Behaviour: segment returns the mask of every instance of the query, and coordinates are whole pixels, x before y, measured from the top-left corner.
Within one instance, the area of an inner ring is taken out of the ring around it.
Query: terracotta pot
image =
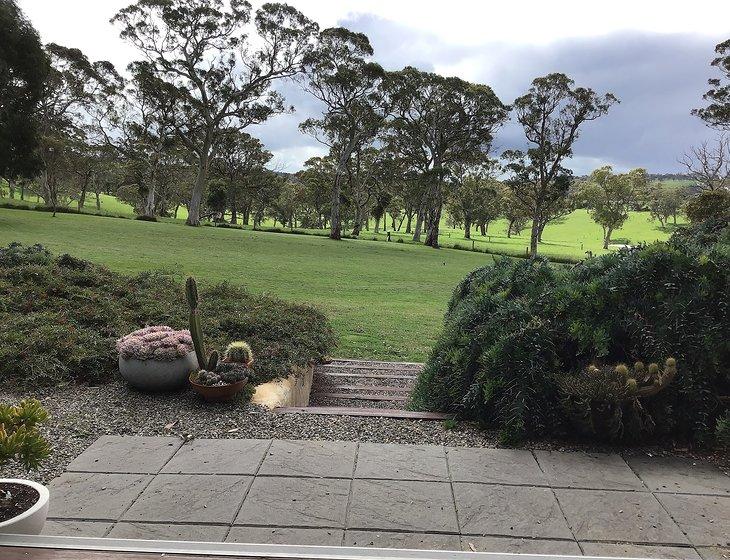
[[[189,380],[193,390],[199,394],[208,402],[224,402],[233,399],[245,386],[248,380],[244,379],[235,383],[221,386],[208,386],[200,384],[195,380],[197,377],[197,372],[192,372],[189,377]]]

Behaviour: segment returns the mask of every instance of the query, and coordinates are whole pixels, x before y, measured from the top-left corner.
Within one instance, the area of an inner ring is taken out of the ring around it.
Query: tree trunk
[[[22,201],[24,200],[25,190],[24,184],[21,183],[20,188],[20,200]]]
[[[15,196],[15,185],[13,181],[12,180],[8,180],[9,192],[9,198],[14,200]]]
[[[482,236],[486,236],[487,234],[487,229],[488,225],[487,222],[482,222],[479,227],[480,228],[480,232]]]
[[[78,210],[82,210],[84,208],[87,189],[85,185],[79,194],[79,197],[77,205]]]
[[[603,248],[608,250],[611,239],[611,236],[614,228],[608,227],[605,234],[604,239]]]
[[[147,194],[144,205],[143,212],[144,217],[154,217],[155,213],[155,190],[154,183],[151,183],[148,189]]]
[[[540,221],[538,216],[533,216],[530,238],[530,255],[534,257],[538,255],[538,243],[539,235]]]
[[[95,192],[96,202],[96,207],[97,211],[100,211],[101,209],[100,194],[99,192]]]
[[[210,153],[210,146],[207,141],[204,146],[199,159],[196,179],[188,208],[188,217],[185,225],[196,226],[200,226],[200,213],[202,202],[202,198],[207,179],[208,167],[208,161]]]
[[[508,222],[508,226],[507,235],[508,239],[511,238],[512,228],[513,228],[514,220],[509,220]]]
[[[433,208],[428,211],[426,219],[427,220],[426,237],[424,244],[433,248],[439,248],[438,235],[439,237],[439,227],[442,210],[442,205],[440,201],[440,196],[438,200]]]
[[[542,223],[539,225],[538,234],[538,242],[541,243],[542,241],[543,234],[546,223]]]
[[[380,217],[377,217],[376,215],[375,220],[374,229],[374,233],[379,233],[380,227]]]
[[[231,206],[231,214],[230,223],[236,225],[238,221],[237,213],[237,209],[234,201]]]
[[[424,220],[423,213],[420,208],[416,217],[416,222],[413,234],[413,242],[421,242],[421,234]]]
[[[471,223],[469,220],[465,220],[464,229],[465,227],[465,232],[464,236],[466,240],[471,238]]]
[[[405,232],[406,234],[410,234],[412,233],[411,229],[412,223],[413,213],[409,212],[407,215],[407,219]]]

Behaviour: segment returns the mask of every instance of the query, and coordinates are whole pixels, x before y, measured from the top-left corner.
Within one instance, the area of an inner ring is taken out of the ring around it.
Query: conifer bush
[[[652,420],[642,423],[629,422],[617,430],[597,430],[591,437],[639,441],[667,434],[699,442],[712,442],[718,419],[724,416],[727,404],[720,396],[730,394],[729,368],[730,360],[730,258],[727,222],[688,230],[674,236],[670,241],[589,259],[571,268],[554,266],[542,259],[518,260],[503,259],[471,273],[457,286],[447,310],[443,330],[418,381],[411,403],[414,408],[456,412],[499,429],[505,444],[540,435],[573,435],[579,433],[562,403],[561,381],[580,378],[589,367],[608,368],[638,361],[662,363],[670,356],[678,363],[676,377],[658,393],[641,397],[641,405]],[[596,394],[594,400],[606,397]]]

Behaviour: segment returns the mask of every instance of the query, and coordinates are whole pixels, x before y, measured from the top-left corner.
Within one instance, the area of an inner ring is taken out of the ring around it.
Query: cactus
[[[218,365],[219,361],[219,355],[218,351],[213,350],[209,356],[208,360],[207,369],[210,371],[215,371]]]
[[[190,310],[189,317],[189,328],[195,351],[200,369],[205,369],[206,365],[205,350],[200,319],[198,312],[198,306],[199,302],[197,284],[193,277],[188,277],[186,283],[185,289],[187,302]]]
[[[237,341],[229,344],[226,350],[224,361],[242,364],[250,364],[253,360],[253,354],[249,344],[243,341]]]
[[[636,362],[632,370],[624,364],[619,364],[613,367],[601,367],[591,364],[579,374],[561,375],[556,378],[561,397],[561,403],[570,420],[579,431],[589,435],[607,436],[611,439],[638,438],[645,434],[651,434],[657,425],[653,417],[653,409],[646,403],[642,404],[642,399],[656,395],[667,387],[676,376],[677,368],[676,360],[668,357],[662,369],[657,363],[652,363],[647,366],[642,362]]]

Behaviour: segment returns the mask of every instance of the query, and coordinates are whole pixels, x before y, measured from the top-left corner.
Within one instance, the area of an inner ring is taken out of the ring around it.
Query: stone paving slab
[[[380,479],[403,480],[448,481],[448,471],[444,447],[431,445],[425,446],[363,443],[359,445],[355,478],[371,478]]]
[[[51,503],[46,534],[156,539],[363,546],[551,554],[591,555],[730,560],[730,500],[727,475],[708,464],[664,458],[632,457],[627,464],[619,455],[495,449],[474,449],[339,442],[271,440],[196,440],[183,444],[177,439],[104,436],[73,462],[71,470],[50,483]]]
[[[590,454],[579,452],[563,452],[539,450],[534,452],[537,460],[547,479],[548,484],[554,487],[561,487],[600,489],[633,490],[646,490],[642,482],[620,456],[613,454]]]
[[[606,543],[582,542],[581,545],[585,555],[594,556],[633,558],[670,559],[683,560],[700,560],[700,555],[692,548],[633,544],[627,543]]]
[[[652,494],[636,492],[592,490],[556,490],[555,492],[573,533],[578,540],[591,540],[624,541],[639,543],[688,544],[686,537]]]
[[[448,483],[418,481],[374,480],[354,480],[352,490],[352,497],[347,522],[347,528],[363,529],[427,531],[446,533],[458,533],[458,527],[451,488]]]
[[[270,445],[270,440],[230,439],[202,439],[194,440],[181,448],[162,470],[163,473],[210,474],[227,474],[252,475],[257,472]]]
[[[690,459],[667,457],[651,457],[643,456],[630,458],[628,462],[631,467],[642,479],[650,490],[657,492],[670,492],[696,494],[710,494],[730,496],[730,477],[724,474],[713,466],[702,462]]]
[[[270,527],[253,527],[233,526],[225,542],[272,544],[294,544],[324,546],[340,546],[345,532],[341,529]]]
[[[113,523],[105,522],[76,521],[74,520],[48,520],[45,524],[42,531],[42,535],[57,536],[88,537],[104,537],[113,526]]]
[[[571,539],[573,535],[568,527],[552,490],[547,488],[489,485],[466,483],[454,483],[454,495],[462,534],[481,535],[493,535],[544,538]]]
[[[356,444],[351,442],[315,441],[301,440],[275,440],[271,446],[258,473],[262,475],[351,478],[355,464]]]
[[[546,485],[547,481],[532,453],[526,450],[501,449],[449,448],[447,454],[451,477],[454,482],[472,482],[502,484]]]
[[[107,435],[99,438],[81,455],[69,464],[67,471],[122,473],[156,474],[175,454],[182,445],[182,440],[175,437],[131,437]]]
[[[236,525],[252,525],[296,527],[337,527],[344,528],[345,518],[350,488],[350,480],[279,477],[258,477],[254,482],[235,521]]]
[[[451,534],[415,533],[348,530],[345,535],[344,546],[427,550],[459,550],[460,544],[459,535]]]
[[[149,523],[131,522],[121,522],[116,524],[109,534],[108,538],[135,539],[185,541],[210,542],[221,542],[225,539],[229,529],[229,525],[210,525]]]
[[[467,551],[501,553],[528,554],[572,555],[581,556],[581,550],[578,544],[571,540],[555,540],[520,538],[492,537],[462,536],[462,550]]]
[[[142,494],[122,517],[124,521],[178,522],[231,524],[253,480],[249,476],[199,475],[180,475],[160,474],[152,481]]]
[[[131,506],[149,483],[153,480],[151,476],[134,474],[70,473],[65,473],[49,484],[50,498],[48,517],[53,518],[86,519],[93,520],[116,520]]]
[[[658,494],[658,499],[671,515],[693,545],[718,546],[730,546],[730,497],[691,495],[684,495]]]

